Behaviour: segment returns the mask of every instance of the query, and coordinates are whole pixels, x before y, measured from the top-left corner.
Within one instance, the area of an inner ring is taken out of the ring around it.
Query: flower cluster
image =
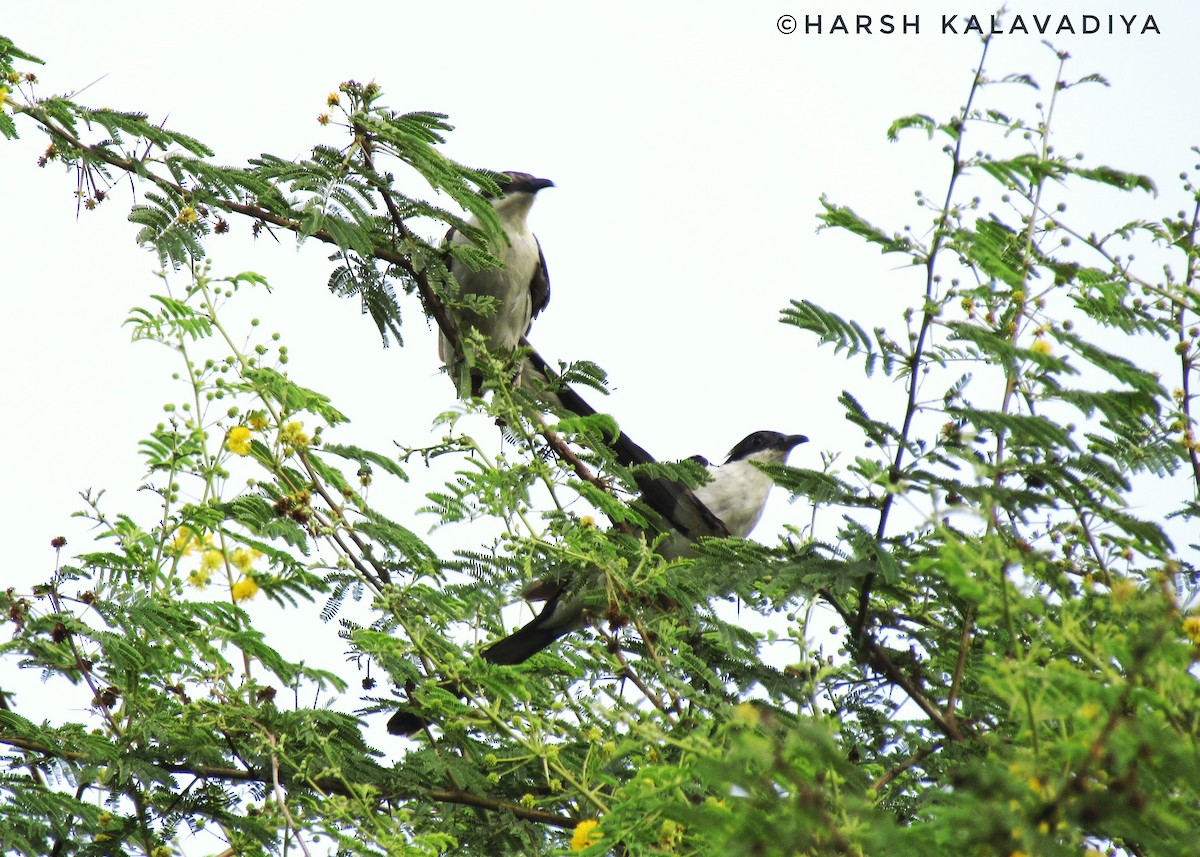
[[[574,827],[570,844],[570,851],[575,852],[582,851],[602,839],[602,832],[598,830],[599,821],[594,819],[586,819],[581,821]]]
[[[188,583],[196,589],[205,589],[211,582],[213,573],[227,567],[231,575],[236,572],[239,576],[231,585],[231,596],[235,602],[249,600],[257,594],[260,588],[254,577],[253,564],[264,555],[256,549],[239,546],[227,551],[214,544],[211,533],[201,536],[182,526],[168,546],[168,554],[181,558],[188,555],[194,550],[200,552],[200,563],[188,575]]]

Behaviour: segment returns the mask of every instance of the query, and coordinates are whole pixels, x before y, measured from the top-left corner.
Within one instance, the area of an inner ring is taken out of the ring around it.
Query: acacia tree
[[[228,853],[463,854],[535,853],[976,854],[1187,853],[1200,826],[1200,695],[1192,668],[1200,653],[1193,547],[1174,544],[1196,518],[1200,460],[1191,407],[1196,360],[1198,189],[1184,176],[1189,212],[1105,228],[1068,220],[1063,203],[1082,182],[1123,194],[1154,190],[1150,178],[1056,155],[1050,143],[1054,105],[1074,87],[1059,78],[1031,121],[1002,114],[985,103],[997,84],[1037,88],[1030,76],[989,79],[982,63],[959,115],[903,117],[891,129],[945,141],[946,187],[918,199],[928,230],[888,230],[827,199],[819,218],[921,268],[924,288],[894,325],[873,329],[810,301],[793,301],[779,319],[864,366],[864,378],[840,397],[858,448],[831,451],[822,470],[771,466],[770,475],[815,510],[774,546],[728,539],[692,496],[697,467],[656,462],[568,387],[604,383],[598,367],[578,363],[547,371],[566,408],[549,417],[507,381],[505,363],[451,324],[460,296],[440,248],[420,238],[412,222],[431,217],[478,240],[452,250],[473,267],[495,264],[484,248],[498,227],[483,193],[496,191],[493,174],[460,166],[440,154],[445,117],[383,110],[375,85],[344,84],[328,104],[347,141],[297,162],[265,156],[239,168],[215,166],[204,144],[135,113],[91,109],[62,97],[36,98],[31,55],[0,38],[4,136],[35,126],[51,138],[41,165],[65,164],[94,207],[127,175],[146,188],[130,217],[175,275],[128,318],[136,337],[167,344],[181,362],[184,391],[177,409],[142,441],[161,515],[142,522],[84,497],[101,538],[29,592],[5,591],[6,663],[37,667],[92,707],[88,719],[35,723],[21,715],[21,698],[1,697],[0,839],[8,851],[51,854],[198,853],[194,830],[217,835]],[[401,307],[416,301],[487,377],[491,398],[468,405],[502,419],[508,446],[496,454],[449,422],[445,443],[409,454],[457,457],[457,477],[421,503],[449,527],[490,519],[499,535],[440,556],[406,524],[419,509],[376,509],[362,490],[377,479],[404,479],[405,460],[357,446],[334,402],[287,373],[285,348],[226,325],[225,307],[261,277],[217,278],[206,266],[211,237],[242,221],[331,246],[330,288],[361,299],[384,336],[399,336]],[[572,572],[588,579],[609,605],[594,627],[512,668],[485,663],[476,649],[505,632],[497,617],[523,581]],[[290,662],[240,604],[257,592],[295,610],[342,616],[346,648],[387,679],[369,688],[362,719],[295,700],[360,696],[341,676]],[[400,705],[425,724],[407,753],[391,762],[370,747],[363,724]],[[485,224],[474,231],[455,213],[397,191],[391,170],[412,169]],[[695,557],[668,561],[653,550],[668,523],[699,539]],[[796,656],[782,669],[763,656],[768,635],[791,639]],[[1131,249],[1150,246],[1172,260],[1157,272],[1134,265]],[[1131,512],[1147,493],[1159,498],[1155,521]],[[815,644],[817,624],[833,624],[834,648]],[[737,599],[738,622],[721,608]]]

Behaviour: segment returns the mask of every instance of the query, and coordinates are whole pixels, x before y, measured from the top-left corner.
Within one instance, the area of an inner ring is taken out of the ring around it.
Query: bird
[[[808,441],[807,436],[796,434],[788,435],[773,431],[757,431],[747,436],[731,450],[724,464],[715,466],[700,454],[687,459],[707,468],[710,480],[695,489],[694,496],[731,537],[746,538],[760,520],[772,483],[771,478],[751,462],[782,464],[792,449]],[[482,652],[483,659],[496,665],[514,665],[522,663],[563,636],[584,626],[587,620],[587,586],[576,587],[568,580],[538,580],[525,587],[522,594],[527,601],[547,601],[539,615],[520,629],[493,644]],[[412,736],[429,722],[421,713],[405,708],[394,713],[387,723],[387,732],[396,735]],[[684,558],[692,552],[691,540],[678,530],[672,529],[657,550],[667,559]],[[457,693],[456,685],[448,682],[445,686]],[[668,497],[660,491],[660,500]]]
[[[553,181],[522,172],[510,171],[501,174],[497,183],[502,195],[492,203],[508,242],[497,241],[488,249],[503,265],[476,271],[448,253],[448,267],[460,286],[460,294],[494,298],[496,302],[493,313],[485,316],[464,308],[449,313],[460,338],[472,327],[483,335],[490,352],[505,353],[513,351],[530,329],[533,319],[547,306],[550,296],[548,271],[540,243],[527,225],[527,217],[539,191],[555,186]],[[439,339],[439,355],[462,397],[465,391],[478,398],[482,391],[482,377],[477,373],[471,373],[469,389],[463,385],[463,352],[443,331]],[[452,228],[445,237],[452,246],[472,243],[460,232]],[[482,223],[474,215],[467,223],[479,228]],[[528,368],[523,366],[522,373],[528,373]]]
[[[706,465],[710,480],[694,490],[695,497],[724,524],[731,537],[746,538],[761,519],[772,483],[771,477],[755,466],[755,462],[766,464],[782,464],[792,449],[808,440],[807,436],[769,431],[758,431],[749,435],[732,448],[724,464],[711,465],[701,456],[693,456],[691,460]],[[546,600],[546,605],[536,617],[518,630],[494,643],[482,652],[482,657],[493,664],[513,665],[522,663],[563,636],[584,626],[587,621],[587,594],[565,580],[555,584],[537,580],[523,591],[526,600]],[[692,542],[674,529],[658,547],[658,552],[669,560],[687,557],[693,553]]]

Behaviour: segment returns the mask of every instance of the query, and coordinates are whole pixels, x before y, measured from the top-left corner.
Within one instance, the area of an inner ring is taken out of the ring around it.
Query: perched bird
[[[694,495],[725,525],[731,537],[746,538],[761,518],[772,483],[771,478],[752,463],[782,463],[794,447],[807,441],[804,435],[787,435],[771,431],[758,431],[746,437],[732,449],[725,463],[717,467],[702,459],[708,470],[711,480],[695,489]],[[554,590],[544,582],[537,582],[524,593],[529,600],[546,599],[546,604],[538,616],[517,631],[493,644],[482,652],[484,659],[497,664],[519,664],[567,633],[580,628],[586,623],[586,601],[579,589],[570,587],[564,580]],[[693,543],[680,533],[673,531],[658,549],[668,560],[683,557],[690,553]]]
[[[511,352],[530,328],[532,321],[548,304],[550,292],[546,263],[537,238],[528,228],[527,217],[538,191],[555,185],[552,181],[520,172],[506,172],[498,184],[503,195],[492,204],[509,241],[496,243],[488,249],[504,266],[475,271],[452,257],[449,266],[464,295],[487,296],[496,299],[495,312],[488,316],[466,310],[459,310],[451,314],[460,337],[473,327],[485,338],[490,352]],[[442,332],[439,342],[439,354],[456,386],[460,386],[462,371],[462,354]],[[470,382],[470,394],[479,396],[483,379],[473,372]],[[467,244],[469,240],[452,228],[446,238],[452,244]],[[473,216],[469,224],[479,226],[479,221]]]
[[[723,465],[713,465],[701,456],[691,456],[692,460],[707,467],[711,480],[695,489],[694,495],[732,537],[747,537],[761,518],[772,483],[771,479],[750,462],[782,463],[794,447],[807,441],[804,435],[786,435],[771,431],[759,431],[748,436],[734,447]],[[517,631],[493,644],[482,653],[485,659],[494,664],[520,664],[567,633],[585,626],[587,618],[587,587],[572,587],[569,580],[559,581],[535,581],[523,593],[527,600],[548,602],[538,616]],[[407,708],[395,712],[387,723],[388,733],[411,736],[429,723],[421,714]],[[691,548],[691,540],[677,530],[673,530],[659,547],[659,552],[670,560],[686,556]],[[660,491],[660,500],[671,499]]]

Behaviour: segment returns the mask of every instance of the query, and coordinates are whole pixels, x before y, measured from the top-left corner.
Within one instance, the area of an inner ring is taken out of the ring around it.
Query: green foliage
[[[816,333],[821,343],[833,343],[835,352],[845,350],[848,357],[865,353],[865,369],[867,374],[872,375],[878,356],[874,351],[867,333],[853,320],[848,321],[808,301],[793,301],[790,308],[786,308],[782,311],[780,321]]]
[[[184,392],[139,444],[158,511],[151,521],[108,511],[101,493],[84,497],[98,541],[30,592],[0,591],[10,633],[0,658],[38,670],[74,701],[54,722],[32,723],[6,695],[0,708],[0,841],[9,852],[61,854],[180,853],[190,831],[206,830],[233,853],[293,853],[318,841],[339,854],[546,853],[567,848],[593,854],[1185,854],[1200,826],[1200,688],[1193,673],[1200,646],[1194,538],[1200,463],[1190,391],[1196,380],[1199,195],[1188,182],[1192,214],[1108,227],[1069,223],[1045,196],[1098,182],[1115,194],[1156,189],[1148,177],[1057,156],[1050,145],[1054,100],[1095,76],[1061,85],[1034,123],[986,106],[987,76],[977,74],[964,111],[943,122],[919,113],[892,124],[950,142],[947,192],[918,198],[929,228],[892,232],[825,198],[819,222],[908,260],[921,281],[870,334],[847,308],[793,300],[779,320],[864,366],[866,377],[840,396],[848,438],[815,469],[764,466],[776,484],[803,500],[779,543],[702,538],[687,559],[667,559],[660,512],[626,491],[646,479],[698,486],[706,472],[693,462],[620,463],[605,443],[619,428],[609,414],[559,413],[549,429],[501,356],[471,351],[492,400],[467,404],[503,421],[506,445],[497,453],[458,429],[459,410],[441,416],[445,440],[395,457],[361,447],[334,401],[289,376],[286,349],[226,328],[225,303],[266,284],[254,274],[214,280],[201,258],[231,217],[331,245],[331,290],[360,297],[383,334],[399,338],[401,304],[413,295],[445,333],[444,304],[463,303],[441,253],[408,227],[425,217],[466,232],[478,245],[453,251],[471,266],[493,265],[495,176],[452,163],[437,150],[451,128],[437,112],[393,113],[377,106],[379,88],[346,83],[329,103],[347,132],[346,149],[319,146],[298,162],[265,155],[244,167],[217,166],[202,143],[129,112],[98,110],[16,89],[13,117],[50,133],[53,154],[93,190],[120,172],[152,184],[130,217],[166,266],[182,269],[127,316],[135,341],[161,343],[179,364]],[[477,651],[513,626],[500,610],[529,584],[585,603],[591,625],[516,667],[490,665]],[[261,618],[268,602],[295,622],[341,619],[342,641],[369,678],[352,692],[344,676],[289,660]],[[385,762],[366,737],[397,706],[423,726],[404,752]],[[470,231],[462,216],[395,191],[390,167],[412,169],[485,225]],[[412,458],[453,467],[446,486],[419,500],[404,494]],[[461,540],[449,558],[418,536],[417,513],[429,513]],[[604,390],[604,370],[583,360],[561,367],[563,381]],[[9,82],[32,57],[0,38],[0,71]],[[963,141],[997,131],[999,151],[965,156]],[[372,503],[378,478],[402,492],[399,507]],[[1134,270],[1133,248],[1172,261]],[[958,183],[966,175],[988,190],[965,200]],[[1028,74],[1004,79],[1037,88]]]

